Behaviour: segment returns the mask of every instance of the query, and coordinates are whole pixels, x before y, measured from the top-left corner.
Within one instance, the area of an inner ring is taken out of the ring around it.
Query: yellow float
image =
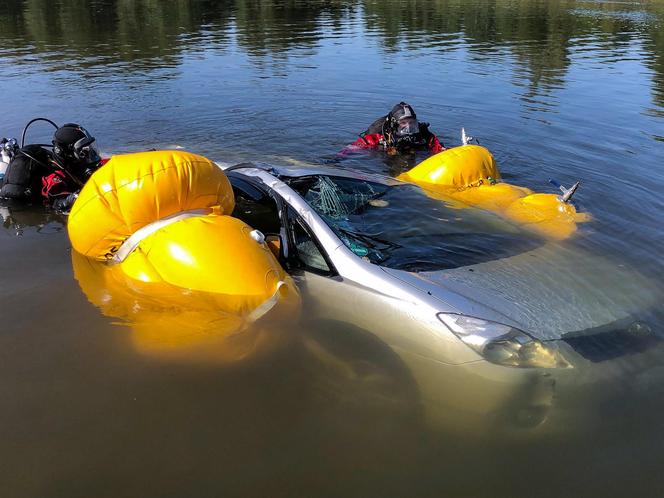
[[[272,350],[289,336],[293,320],[299,314],[300,298],[296,287],[257,232],[241,221],[230,216],[235,204],[232,189],[225,175],[215,164],[203,157],[179,151],[116,155],[92,176],[81,192],[69,216],[68,231],[72,245],[75,276],[88,299],[107,315],[127,322],[134,328],[130,339],[139,352],[172,358],[230,362],[257,356]]]
[[[443,200],[458,207],[471,206],[492,211],[539,234],[552,239],[561,240],[569,237],[577,230],[577,223],[587,221],[590,217],[584,213],[578,213],[574,207],[556,194],[535,193],[529,189],[499,181],[501,176],[493,156],[486,148],[476,145],[464,145],[438,153],[419,164],[407,172],[400,175],[398,179],[421,186],[429,196]]]

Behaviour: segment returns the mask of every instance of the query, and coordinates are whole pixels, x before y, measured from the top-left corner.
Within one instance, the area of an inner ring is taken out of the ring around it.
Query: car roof
[[[241,173],[241,169],[248,169],[252,168],[262,170],[280,179],[297,178],[320,175],[334,176],[354,179],[378,183],[391,186],[403,184],[402,182],[390,177],[384,175],[362,172],[337,166],[314,165],[296,166],[286,166],[257,162],[247,162],[234,165],[230,165],[221,163],[217,163],[224,171],[237,171]]]

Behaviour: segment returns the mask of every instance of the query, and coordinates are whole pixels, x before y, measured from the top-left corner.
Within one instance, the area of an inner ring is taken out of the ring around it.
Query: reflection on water
[[[404,50],[446,51],[469,50],[471,59],[481,60],[486,53],[498,61],[516,61],[524,81],[523,101],[548,105],[535,97],[541,92],[547,94],[564,85],[566,74],[576,58],[591,57],[600,63],[629,60],[629,50],[636,42],[642,45],[639,57],[655,73],[653,95],[660,106],[664,100],[664,69],[661,22],[664,11],[660,2],[615,2],[523,0],[518,2],[478,0],[472,2],[440,1],[386,2],[373,0],[328,2],[299,0],[212,2],[188,0],[175,3],[119,0],[85,1],[12,0],[5,3],[0,19],[0,36],[3,40],[3,52],[17,63],[32,65],[36,62],[52,71],[91,68],[105,72],[128,71],[176,67],[182,63],[185,55],[223,50],[235,42],[259,63],[269,57],[286,60],[289,51],[296,52],[304,48],[322,49],[323,41],[342,38],[359,31],[378,38],[385,50],[392,53]]]
[[[146,282],[130,277],[120,265],[110,266],[88,258],[72,250],[72,264],[75,278],[88,300],[109,318],[116,318],[132,328],[130,336],[133,348],[141,354],[196,364],[232,364],[242,362],[256,361],[280,349],[293,340],[292,325],[296,322],[299,300],[294,297],[286,304],[281,303],[280,316],[273,313],[256,323],[238,310],[239,296],[193,290],[159,280]]]
[[[652,316],[657,317],[664,266],[661,259],[664,175],[661,169],[664,108],[664,3],[655,1],[425,0],[237,0],[233,1],[9,0],[0,5],[0,74],[3,120],[0,136],[17,136],[28,119],[40,115],[84,124],[107,152],[181,146],[226,162],[257,159],[299,165],[328,160],[369,124],[404,98],[448,145],[457,145],[461,125],[493,151],[507,180],[540,191],[553,192],[549,177],[568,185],[583,180],[575,199],[594,218],[569,245],[647,276],[653,287],[634,290],[628,300],[655,303]],[[293,339],[258,361],[199,365],[139,354],[132,329],[89,303],[74,276],[64,220],[39,208],[2,207],[0,314],[0,441],[0,496],[19,497],[134,496],[661,496],[662,361],[655,349],[645,361],[633,355],[570,372],[565,378],[534,374],[506,411],[526,400],[535,411],[567,406],[538,427],[552,430],[534,439],[529,431],[509,429],[515,419],[491,418],[497,438],[459,434],[470,420],[447,412],[449,424],[434,431],[413,372],[383,341],[342,315],[322,320],[311,306],[300,322],[282,330]],[[408,162],[366,153],[337,162],[341,166],[393,175]],[[601,271],[577,286],[606,282]],[[457,394],[471,388],[469,378],[459,376]],[[516,420],[523,426],[538,418],[533,411]],[[47,140],[48,130],[34,130],[34,140]],[[405,214],[386,207],[386,219]]]
[[[21,237],[25,230],[39,234],[44,234],[55,233],[63,231],[66,223],[66,216],[51,211],[45,208],[30,206],[17,206],[6,200],[0,200],[0,222],[4,230],[1,232],[3,237],[8,236],[14,236]]]

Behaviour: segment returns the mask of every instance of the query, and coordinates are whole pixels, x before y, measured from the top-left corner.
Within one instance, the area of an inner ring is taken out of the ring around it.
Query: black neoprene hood
[[[86,137],[86,134],[81,129],[80,125],[73,123],[67,123],[56,130],[54,137],[54,141],[63,146],[71,146],[81,139]]]
[[[400,103],[394,106],[390,112],[390,116],[396,121],[398,121],[403,118],[408,117],[416,118],[416,114],[413,108],[408,104],[404,102],[400,102]]]

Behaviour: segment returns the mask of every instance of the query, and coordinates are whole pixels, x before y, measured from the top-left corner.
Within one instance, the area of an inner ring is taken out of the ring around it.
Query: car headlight
[[[499,323],[463,315],[446,313],[438,313],[438,317],[449,330],[465,343],[488,361],[501,365],[516,367],[567,368],[572,367],[564,358],[556,346],[544,343],[513,327]]]

